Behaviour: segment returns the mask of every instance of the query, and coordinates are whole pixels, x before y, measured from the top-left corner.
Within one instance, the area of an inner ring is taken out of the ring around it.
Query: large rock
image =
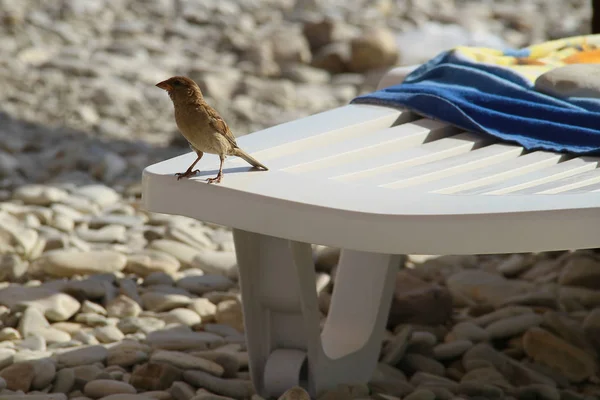
[[[552,96],[561,98],[572,97],[583,97],[600,98],[600,64],[593,64],[573,64],[553,69],[539,76],[535,82],[535,89],[541,92]]]
[[[523,336],[523,344],[526,354],[534,360],[547,366],[559,372],[573,382],[581,382],[586,379],[595,376],[598,369],[597,363],[592,355],[570,344],[562,339],[543,329],[539,328],[532,328]]]
[[[468,299],[475,302],[496,305],[502,304],[505,300],[514,296],[529,292],[535,287],[532,283],[519,280],[509,280],[500,275],[478,270],[464,270],[450,276],[446,283],[449,290],[455,297]]]
[[[298,29],[289,29],[280,30],[271,34],[271,42],[274,59],[280,64],[292,62],[303,63],[305,64],[310,62],[312,57],[308,40],[305,37]]]
[[[399,52],[394,35],[389,30],[381,28],[372,28],[355,38],[350,42],[351,50],[351,56],[348,69],[352,72],[364,72],[375,69],[390,67],[397,63],[399,56]]]
[[[577,286],[592,289],[600,289],[600,261],[592,257],[580,256],[573,256],[568,259],[565,264],[559,278],[559,284],[567,286]]]
[[[433,325],[443,324],[448,321],[452,314],[452,297],[447,289],[436,284],[427,282],[419,278],[408,272],[402,271],[397,273],[396,282],[396,286],[389,317],[389,324],[393,326],[402,323],[426,324]]]
[[[9,366],[0,371],[0,378],[2,378],[6,381],[8,389],[16,391],[19,390],[26,392],[30,390],[35,374],[35,369],[33,364],[29,362],[24,363],[20,363]]]

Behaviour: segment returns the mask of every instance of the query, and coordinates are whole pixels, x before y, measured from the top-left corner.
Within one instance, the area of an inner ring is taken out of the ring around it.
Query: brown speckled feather
[[[204,101],[204,106],[207,113],[209,117],[209,123],[212,128],[226,137],[233,147],[238,148],[235,137],[232,133],[225,121],[221,118],[217,111],[205,102]]]

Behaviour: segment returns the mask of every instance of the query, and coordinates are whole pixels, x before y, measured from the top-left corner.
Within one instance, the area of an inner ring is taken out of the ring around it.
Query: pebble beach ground
[[[259,399],[250,384],[232,235],[229,229],[176,216],[147,213],[140,208],[140,176],[144,166],[189,151],[175,131],[170,100],[154,84],[177,73],[195,79],[238,136],[347,103],[358,94],[373,90],[382,72],[391,66],[421,62],[456,44],[518,47],[550,39],[587,33],[591,12],[589,1],[503,1],[279,0],[205,1],[163,0],[58,0],[50,2],[0,0],[0,340],[0,399],[157,399],[194,400]],[[395,294],[378,368],[368,385],[340,388],[320,395],[325,399],[429,400],[440,399],[512,399],[571,400],[600,398],[598,373],[600,348],[600,253],[590,250],[563,252],[478,256],[406,256],[399,267]],[[320,308],[325,316],[335,281],[336,249],[315,247]],[[307,394],[292,388],[286,399],[305,399]]]

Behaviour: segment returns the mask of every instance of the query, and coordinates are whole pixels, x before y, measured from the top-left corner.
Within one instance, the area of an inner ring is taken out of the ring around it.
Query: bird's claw
[[[190,177],[201,171],[198,169],[196,169],[192,171],[189,170],[185,172],[181,173],[176,173],[175,175],[177,178],[177,180],[181,180],[179,179]]]
[[[214,178],[209,178],[207,179],[207,183],[211,184],[212,183],[217,182],[215,183],[220,183],[221,181],[222,175],[218,175]]]

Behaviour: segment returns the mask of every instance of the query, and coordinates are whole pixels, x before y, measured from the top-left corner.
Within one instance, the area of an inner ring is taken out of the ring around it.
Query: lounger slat
[[[563,178],[559,180],[513,192],[513,194],[554,194],[563,193],[570,190],[587,186],[595,183],[600,182],[600,168],[595,168],[595,169],[575,175]]]
[[[595,183],[579,187],[562,192],[561,194],[573,194],[594,193],[600,193],[600,181]]]
[[[523,189],[557,181],[561,179],[579,174],[596,168],[600,159],[588,157],[570,159],[547,168],[519,176],[500,182],[460,192],[459,194],[478,195],[482,194],[489,195],[496,195],[509,194]]]
[[[358,183],[367,182],[372,185],[387,181],[384,177],[393,171],[398,171],[413,166],[427,163],[466,153],[489,142],[489,139],[470,133],[464,132],[453,136],[426,143],[421,146],[400,151],[382,156],[376,155],[359,163],[345,164],[327,170],[323,172],[329,178],[337,181]]]
[[[523,149],[517,146],[504,144],[493,144],[472,151],[468,153],[459,155],[438,161],[410,168],[406,170],[391,174],[386,177],[387,181],[380,186],[396,189],[420,185],[466,172],[474,170],[515,158],[522,154]]]
[[[403,124],[366,134],[359,137],[353,137],[347,140],[317,146],[292,155],[281,157],[270,162],[271,167],[294,173],[300,173],[323,169],[343,164],[348,164],[356,162],[361,162],[366,159],[394,153],[421,145],[426,142],[437,140],[459,132],[457,128],[441,122],[425,119],[421,119],[412,122]]]
[[[260,140],[252,140],[246,136],[238,137],[237,141],[243,149],[254,156],[266,165],[269,160],[335,142],[361,136],[366,132],[370,132],[419,119],[415,114],[390,108],[363,105],[359,107],[353,105],[349,105],[313,115],[310,119],[300,119],[287,123],[284,130],[278,125],[261,131]],[[231,165],[243,164],[245,162],[234,157],[227,158],[227,163]]]
[[[435,181],[425,185],[420,185],[417,190],[440,194],[456,194],[461,191],[477,187],[491,183],[498,182],[533,171],[550,166],[559,162],[564,155],[555,153],[538,151],[531,153],[503,162],[494,164],[490,166],[467,172],[442,180]]]

